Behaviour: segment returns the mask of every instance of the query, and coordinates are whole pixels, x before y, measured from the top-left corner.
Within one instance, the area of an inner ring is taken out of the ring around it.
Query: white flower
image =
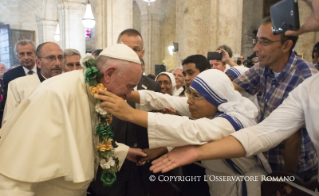
[[[104,117],[108,116],[107,115],[107,111],[104,110],[100,105],[100,103],[97,103],[95,106],[95,111]]]
[[[100,161],[100,165],[102,169],[111,169],[109,168],[115,165],[115,162],[112,157],[109,157],[107,163],[105,159],[101,159]]]
[[[81,59],[81,63],[83,66],[83,62],[84,62],[90,59],[94,59],[94,55],[93,57],[91,53],[86,53]]]

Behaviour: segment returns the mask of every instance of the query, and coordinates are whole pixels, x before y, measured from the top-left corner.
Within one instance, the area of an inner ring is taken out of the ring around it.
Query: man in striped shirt
[[[271,112],[277,108],[294,88],[295,88],[307,78],[318,72],[312,64],[306,62],[295,54],[293,50],[298,37],[288,37],[284,35],[273,35],[272,30],[272,26],[270,18],[266,18],[260,27],[257,34],[257,42],[254,49],[258,57],[259,62],[252,67],[244,74],[233,81],[236,90],[240,91],[244,90],[252,95],[257,94],[260,110],[258,118],[259,123],[269,116]],[[302,128],[301,130],[277,146],[264,153],[273,171],[286,171],[297,174],[301,178],[306,181],[317,173],[317,169],[318,159],[313,144],[312,144],[305,128]]]

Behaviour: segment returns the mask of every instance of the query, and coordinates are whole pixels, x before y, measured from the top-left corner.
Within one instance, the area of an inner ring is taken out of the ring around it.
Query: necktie
[[[27,73],[29,75],[33,75],[34,72],[31,70]]]

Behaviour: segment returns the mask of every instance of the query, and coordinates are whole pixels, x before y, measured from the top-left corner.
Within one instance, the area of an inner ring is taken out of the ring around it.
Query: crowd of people
[[[318,67],[319,42],[315,44],[312,53],[313,62],[308,62],[296,55],[293,49],[300,34],[319,30],[319,0],[305,0],[313,12],[299,30],[285,32],[285,34],[273,35],[270,17],[265,19],[259,27],[256,38],[257,42],[253,49],[256,54],[253,66],[246,68],[242,54],[233,60],[233,53],[229,46],[223,44],[206,56],[195,54],[185,57],[180,66],[170,71],[162,72],[152,78],[143,74],[145,70],[143,37],[136,29],[125,29],[120,33],[116,44],[103,49],[98,49],[82,58],[76,49],[62,49],[56,43],[50,42],[41,43],[36,47],[31,40],[19,40],[15,47],[16,54],[21,66],[7,70],[4,64],[0,62],[1,101],[0,159],[0,195],[38,196],[47,195],[84,196],[125,195],[136,196],[161,195],[261,195],[261,176],[277,172],[285,172],[307,182],[317,178],[318,172],[318,122],[316,118],[318,114]],[[167,172],[165,176],[200,176],[196,181],[173,182],[167,181],[162,182],[150,180],[152,176],[159,177],[158,172]],[[227,177],[244,177],[239,180],[204,180],[204,176]],[[260,180],[246,180],[253,176]],[[314,190],[316,185],[308,188]]]

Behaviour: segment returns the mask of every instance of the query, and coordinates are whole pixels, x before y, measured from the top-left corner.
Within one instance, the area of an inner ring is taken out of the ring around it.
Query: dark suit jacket
[[[100,181],[101,169],[99,168],[96,179],[90,184],[89,191],[95,196],[105,195],[109,195],[109,191],[112,190],[112,195],[117,195],[121,194],[117,191],[114,191],[114,189],[124,190],[128,187],[122,185],[131,180],[130,176],[134,175],[134,180],[138,180],[140,182],[135,184],[135,186],[141,186],[139,190],[147,189],[149,181],[149,176],[152,172],[149,171],[150,164],[142,166],[136,166],[136,164],[127,160],[126,159],[123,165],[117,175],[117,181],[110,187],[103,187]],[[123,121],[113,116],[112,127],[114,134],[114,140],[120,143],[124,143],[130,147],[140,148],[143,149],[149,147],[148,140],[147,129],[145,128],[129,122]],[[143,75],[141,78],[137,87],[138,90],[150,90],[160,92],[161,89],[159,83]],[[135,103],[128,102],[128,104],[135,108]],[[136,191],[135,195],[144,195]],[[136,176],[136,169],[138,173]]]
[[[26,76],[25,72],[22,66],[19,66],[10,70],[5,73],[4,72],[3,79],[3,99],[1,103],[1,108],[0,123],[2,120],[2,115],[6,100],[7,96],[7,91],[9,82],[17,78],[21,77]],[[41,82],[45,79],[41,76],[40,71],[41,71],[37,66],[37,72],[40,80]]]

